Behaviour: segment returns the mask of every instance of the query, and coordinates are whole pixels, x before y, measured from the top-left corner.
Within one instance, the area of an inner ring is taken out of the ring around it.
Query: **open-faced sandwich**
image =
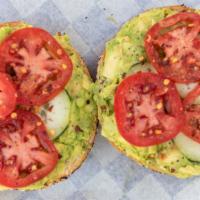
[[[106,137],[114,146],[126,155],[146,167],[159,172],[169,174],[181,178],[186,178],[191,176],[200,174],[200,88],[199,84],[200,78],[200,11],[182,6],[157,8],[149,10],[132,19],[125,24],[113,39],[106,43],[105,50],[99,63],[96,87],[96,99],[98,106],[98,114],[102,129],[102,135]]]
[[[35,28],[22,22],[16,22],[1,24],[0,29],[0,190],[11,189],[32,190],[37,189],[41,189],[69,176],[73,171],[79,167],[86,157],[93,144],[96,130],[96,108],[93,98],[92,92],[93,84],[85,64],[78,54],[71,46],[68,38],[66,34],[57,33],[54,37],[44,30],[39,28]]]

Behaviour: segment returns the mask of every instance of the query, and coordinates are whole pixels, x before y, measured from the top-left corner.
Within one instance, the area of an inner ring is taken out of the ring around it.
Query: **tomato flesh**
[[[194,90],[189,93],[184,100],[184,107],[186,119],[186,122],[183,129],[183,133],[197,142],[200,143],[200,104],[199,104],[195,102],[196,100],[200,95],[200,86],[197,86]]]
[[[58,94],[65,86],[69,80],[71,76],[73,67],[71,61],[69,57],[65,51],[51,35],[47,32],[41,29],[37,28],[25,28],[16,31],[3,41],[0,47],[0,71],[8,74],[11,78],[15,84],[18,94],[18,98],[17,100],[18,104],[29,105],[41,105],[46,103]]]
[[[4,119],[7,115],[8,115],[15,109],[16,103],[17,93],[14,87],[12,82],[6,74],[0,73],[0,120]]]
[[[115,94],[114,105],[115,117],[119,132],[128,142],[134,145],[141,146],[146,146],[158,144],[162,143],[171,139],[177,135],[179,131],[181,126],[184,122],[182,103],[174,85],[174,84],[167,79],[163,79],[160,75],[149,73],[137,73],[126,78],[121,82],[117,89]]]
[[[152,26],[147,33],[145,40],[145,48],[149,59],[151,63],[156,69],[160,73],[164,76],[176,82],[183,82],[187,83],[191,82],[195,82],[200,80],[200,33],[200,15],[193,13],[185,12],[183,13],[179,13],[164,19]]]
[[[24,187],[34,183],[35,182],[48,175],[55,167],[57,163],[58,159],[58,154],[56,149],[51,141],[49,140],[46,129],[39,117],[32,113],[27,111],[17,110],[13,118],[13,115],[9,116],[6,120],[0,122],[0,184],[8,187],[15,188]]]

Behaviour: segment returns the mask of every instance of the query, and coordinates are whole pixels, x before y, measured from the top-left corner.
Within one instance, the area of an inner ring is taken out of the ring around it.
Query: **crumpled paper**
[[[179,200],[195,200],[200,199],[200,178],[198,177],[185,180],[179,180],[173,177],[158,174],[143,168],[119,153],[103,138],[98,134],[93,148],[88,158],[79,170],[78,170],[68,179],[44,190],[30,192],[10,191],[0,192],[0,200],[101,200],[158,200],[169,200],[174,199]],[[122,24],[130,18],[149,8],[171,5],[184,4],[196,8],[200,8],[200,1],[192,0],[185,1],[177,0],[34,0],[30,1],[22,0],[0,0],[0,22],[10,21],[23,20],[36,26],[42,27],[53,33],[58,31],[65,32],[69,35],[74,46],[80,53],[85,60],[94,79],[96,72],[97,62],[103,50],[105,42],[111,38],[119,29]]]

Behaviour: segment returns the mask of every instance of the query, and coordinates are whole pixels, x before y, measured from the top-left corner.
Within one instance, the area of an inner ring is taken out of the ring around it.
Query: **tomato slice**
[[[145,48],[149,59],[151,63],[156,69],[160,73],[164,76],[177,82],[181,82],[186,83],[200,81],[200,19],[200,15],[194,13],[184,12],[183,13],[179,13],[164,19],[152,26],[147,33],[145,40]]]
[[[200,86],[197,86],[196,88],[187,95],[183,102],[184,106],[186,121],[185,125],[183,129],[183,133],[186,135],[199,143],[200,143],[200,98],[199,100],[200,92]],[[198,99],[198,102],[196,102],[197,100]]]
[[[69,57],[65,51],[51,35],[47,32],[39,28],[25,28],[16,31],[3,41],[0,47],[0,71],[9,74],[15,84],[18,93],[18,97],[17,102],[24,105],[41,105],[47,103],[51,99],[57,95],[65,86],[69,80],[71,76],[73,67],[71,61]]]
[[[31,184],[39,180],[49,174],[55,167],[58,160],[58,155],[57,151],[52,142],[48,138],[46,129],[39,117],[32,113],[27,111],[18,110],[10,115],[7,119],[0,122],[0,184],[8,187],[15,188],[23,187]]]
[[[174,84],[168,79],[164,79],[159,75],[151,73],[137,73],[126,78],[121,82],[117,89],[115,94],[114,105],[115,117],[119,132],[128,142],[134,145],[141,146],[148,146],[162,143],[171,139],[175,137],[178,133],[181,127],[184,122],[184,119],[182,103]]]
[[[2,119],[6,117],[8,115],[15,109],[16,103],[17,93],[14,87],[12,82],[6,74],[2,73],[0,73],[0,119]]]

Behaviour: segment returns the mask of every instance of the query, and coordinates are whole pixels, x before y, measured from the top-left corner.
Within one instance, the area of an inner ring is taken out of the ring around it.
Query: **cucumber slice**
[[[150,63],[146,63],[142,64],[143,63],[139,63],[137,64],[136,65],[132,67],[128,74],[129,75],[134,74],[140,72],[149,72],[156,73],[155,67],[154,69]]]
[[[183,154],[189,159],[193,161],[197,161],[200,162],[200,144],[188,137],[182,133],[179,133],[174,139],[174,141],[176,145]]]
[[[59,135],[63,133],[67,126],[69,121],[70,109],[71,104],[70,99],[66,91],[63,91],[57,96],[48,103],[41,107],[40,108],[39,116],[41,117],[47,128],[49,133],[50,138],[53,139],[57,138]]]
[[[188,93],[192,91],[198,84],[199,83],[192,83],[186,84],[180,83],[176,83],[176,87],[181,97],[184,98],[188,95]]]

